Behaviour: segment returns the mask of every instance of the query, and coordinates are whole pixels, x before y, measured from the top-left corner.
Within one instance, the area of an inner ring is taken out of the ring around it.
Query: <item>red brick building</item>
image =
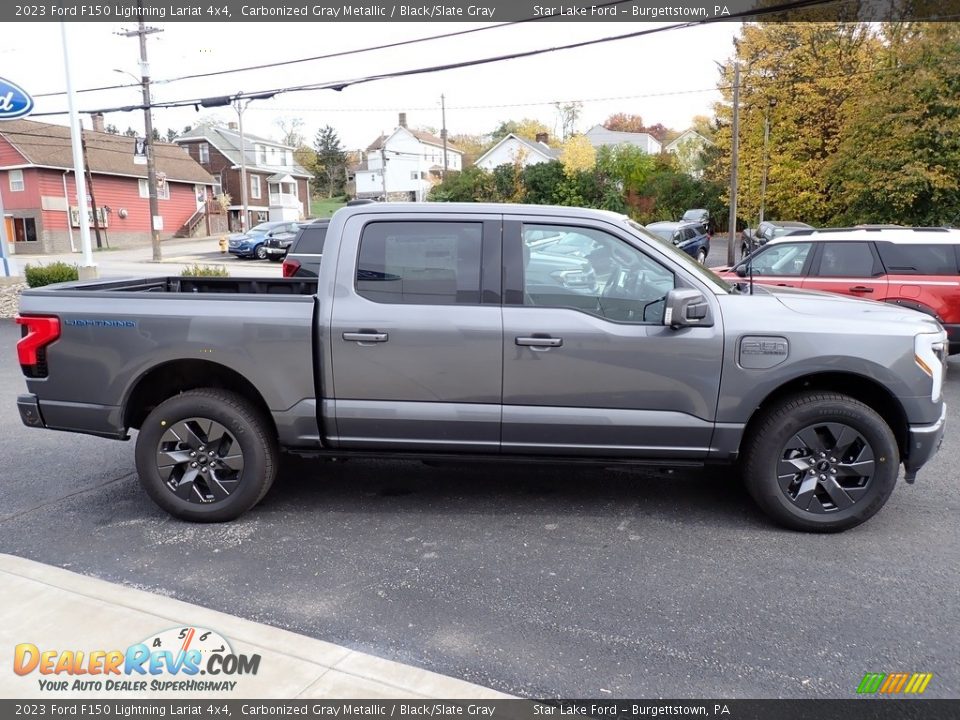
[[[80,245],[79,220],[69,127],[27,120],[0,121],[0,191],[3,195],[6,229],[17,254],[67,253]],[[134,164],[134,137],[84,130],[87,160],[103,245],[114,247],[151,242],[151,229],[146,164]],[[162,239],[205,232],[205,210],[215,179],[175,144],[158,142],[153,144],[158,178],[158,206],[163,222]],[[96,236],[91,222],[91,238],[96,248]]]

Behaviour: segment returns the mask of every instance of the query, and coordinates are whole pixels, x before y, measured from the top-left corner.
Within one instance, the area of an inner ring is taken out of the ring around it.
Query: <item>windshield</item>
[[[672,243],[673,229],[669,229],[667,228],[650,226],[646,229],[657,237],[665,241]]]
[[[262,223],[252,228],[247,232],[251,233],[255,233],[260,234],[265,233],[272,229],[273,225],[269,223]]]
[[[625,217],[625,224],[636,234],[644,238],[653,239],[670,254],[674,260],[686,269],[714,287],[728,293],[734,292],[734,286],[719,277],[707,268],[701,265],[689,255],[675,247],[671,241],[664,242],[641,225]]]

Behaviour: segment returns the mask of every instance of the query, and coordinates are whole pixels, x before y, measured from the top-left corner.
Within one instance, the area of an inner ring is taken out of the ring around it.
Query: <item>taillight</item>
[[[293,277],[300,268],[301,264],[299,261],[291,259],[284,259],[282,266],[282,276],[286,278]]]
[[[24,372],[31,377],[45,377],[47,373],[46,365],[45,348],[60,337],[61,330],[59,318],[54,316],[19,316],[15,318],[16,323],[24,326],[24,334],[17,344],[18,360]]]

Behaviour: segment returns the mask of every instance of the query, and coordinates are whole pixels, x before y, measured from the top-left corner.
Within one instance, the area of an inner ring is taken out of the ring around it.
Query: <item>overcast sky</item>
[[[687,127],[694,114],[711,114],[718,72],[715,62],[730,58],[738,23],[717,23],[504,62],[350,87],[340,92],[328,90],[283,94],[266,101],[253,101],[244,116],[245,131],[279,139],[278,118],[302,118],[309,142],[324,124],[335,127],[346,149],[364,148],[381,132],[395,128],[399,111],[407,111],[409,127],[441,127],[440,96],[445,93],[449,133],[489,133],[501,120],[532,117],[560,130],[552,101],[583,101],[578,130],[583,131],[617,111],[641,115],[648,124],[659,122],[679,130]],[[662,24],[539,22],[486,30],[469,35],[345,57],[202,79],[166,83],[162,80],[193,73],[301,58],[478,27],[477,23],[166,23],[148,22],[164,31],[148,37],[148,46],[155,101],[169,101],[339,80],[551,46],[656,27]],[[0,74],[35,95],[65,89],[59,22],[9,25],[0,54]],[[135,23],[68,24],[74,85],[76,89],[134,81],[114,68],[139,76],[137,40],[115,34],[135,27]],[[168,127],[179,130],[207,114],[234,121],[237,114],[228,108],[195,112],[192,108],[156,109],[153,123],[163,134]],[[79,110],[140,103],[139,87],[78,95]],[[130,126],[142,131],[142,112],[109,114],[105,120],[123,130]],[[66,97],[37,98],[35,112],[66,110]],[[67,125],[67,115],[42,119]]]

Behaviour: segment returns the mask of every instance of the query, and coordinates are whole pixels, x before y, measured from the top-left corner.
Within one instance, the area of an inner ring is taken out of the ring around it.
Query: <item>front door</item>
[[[332,362],[324,375],[327,409],[335,418],[334,427],[326,429],[332,442],[344,448],[489,452],[499,452],[502,342],[502,311],[500,293],[500,216],[479,214],[469,220],[438,215],[429,220],[411,220],[408,215],[353,215],[346,224],[338,255],[329,247],[324,259],[338,262],[336,288],[325,294],[333,298],[328,345],[332,348]]]
[[[832,292],[873,300],[881,301],[887,298],[888,279],[872,242],[863,241],[820,242],[820,250],[809,274],[804,280],[802,288]]]
[[[723,346],[720,314],[715,311],[715,327],[673,329],[663,325],[666,293],[677,286],[695,287],[690,278],[676,274],[655,254],[640,249],[640,241],[622,230],[601,222],[551,223],[532,218],[525,222],[510,220],[504,222],[505,291],[503,358],[503,418],[502,447],[504,453],[681,458],[705,458],[710,446],[716,411]],[[577,259],[554,251],[580,238],[590,239],[591,252]]]

